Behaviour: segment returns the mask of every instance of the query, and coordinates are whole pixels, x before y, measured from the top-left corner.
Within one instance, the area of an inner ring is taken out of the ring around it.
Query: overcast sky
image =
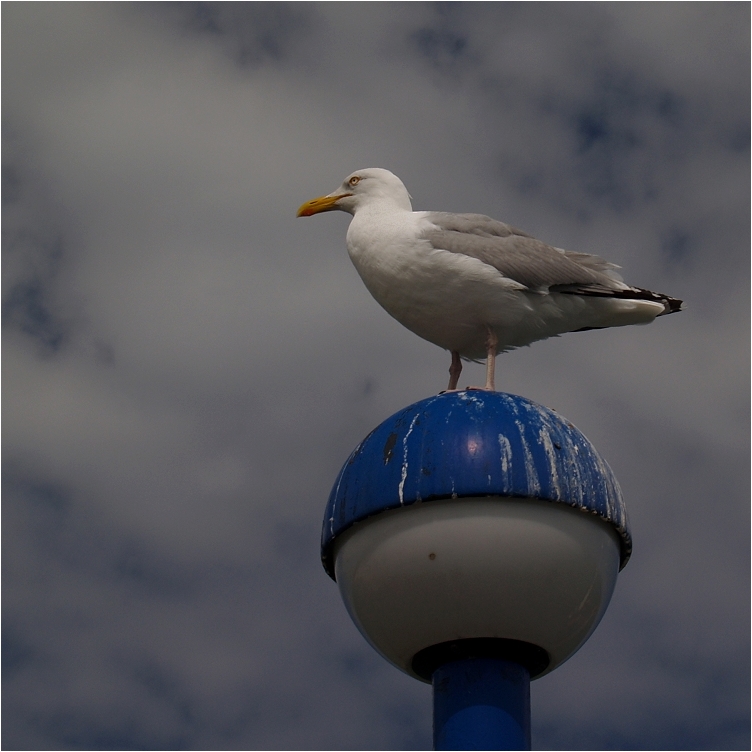
[[[686,300],[686,311],[643,327],[572,334],[499,357],[497,387],[555,408],[582,430],[608,460],[622,486],[632,525],[635,554],[619,578],[610,609],[588,644],[556,672],[532,684],[533,745],[541,749],[749,749],[749,3],[333,3],[129,4],[4,2],[2,6],[3,140],[3,749],[430,749],[431,690],[381,660],[357,632],[319,561],[319,532],[330,487],[350,451],[371,429],[402,407],[446,388],[449,355],[397,325],[370,297],[345,253],[346,214],[294,219],[301,202],[332,190],[359,167],[387,167],[403,179],[418,209],[483,212],[567,249],[599,254],[621,265],[626,281]],[[483,366],[469,366],[460,383],[483,383]]]

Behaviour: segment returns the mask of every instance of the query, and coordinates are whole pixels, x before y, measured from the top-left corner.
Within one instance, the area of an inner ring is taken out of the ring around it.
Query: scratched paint
[[[506,485],[511,485],[511,474],[512,454],[510,441],[505,435],[500,433],[498,436],[498,440],[500,451],[500,462],[502,477],[502,482]]]
[[[565,504],[599,516],[614,526],[622,541],[621,563],[623,567],[631,552],[631,538],[621,492],[610,468],[584,435],[558,414],[522,397],[496,392],[466,391],[437,395],[403,409],[379,425],[355,449],[343,467],[332,489],[322,532],[322,558],[325,568],[333,576],[331,551],[334,539],[356,522],[389,509],[438,499],[486,496],[503,504],[504,497],[542,499]]]
[[[539,498],[541,489],[530,444],[526,439],[525,434],[525,425],[519,419],[515,419],[514,423],[518,431],[523,454],[523,460],[527,484],[526,488],[529,494],[535,498]]]
[[[401,472],[401,477],[398,489],[399,495],[400,505],[404,505],[404,486],[408,473],[408,440],[421,414],[416,414],[413,418],[409,428],[403,439],[403,458]],[[416,501],[420,498],[419,491]]]
[[[561,496],[561,489],[559,483],[558,464],[558,460],[552,439],[549,426],[545,425],[539,429],[539,439],[547,457],[552,486],[557,496]]]

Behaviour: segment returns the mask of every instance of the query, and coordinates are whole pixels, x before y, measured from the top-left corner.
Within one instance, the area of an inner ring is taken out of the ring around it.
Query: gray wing
[[[481,214],[458,214],[439,212],[428,212],[426,217],[434,227],[425,232],[423,237],[435,248],[472,257],[492,266],[505,276],[535,291],[543,292],[549,290],[584,294],[607,295],[626,288],[614,271],[617,266],[599,257],[581,253],[564,251],[550,246],[511,226]]]

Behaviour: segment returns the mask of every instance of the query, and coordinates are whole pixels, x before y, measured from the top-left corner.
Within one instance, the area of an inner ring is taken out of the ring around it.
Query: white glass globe
[[[349,614],[370,644],[394,665],[410,675],[426,681],[412,670],[413,656],[427,647],[457,639],[500,638],[522,641],[545,649],[550,663],[540,676],[547,674],[573,655],[592,633],[605,612],[613,592],[620,563],[620,539],[612,526],[596,515],[556,502],[506,497],[473,497],[430,501],[386,511],[355,524],[336,539],[334,552],[336,579]]]

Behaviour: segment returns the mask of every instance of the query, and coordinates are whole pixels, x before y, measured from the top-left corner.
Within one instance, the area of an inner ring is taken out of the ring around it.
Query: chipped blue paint
[[[401,410],[372,431],[353,451],[339,474],[330,495],[322,536],[322,561],[327,572],[333,577],[332,546],[335,538],[353,524],[385,510],[438,499],[485,496],[541,499],[562,503],[595,514],[613,525],[621,539],[621,568],[631,555],[631,537],[621,492],[610,467],[581,432],[555,412],[522,397],[499,392],[459,391],[430,397]]]

